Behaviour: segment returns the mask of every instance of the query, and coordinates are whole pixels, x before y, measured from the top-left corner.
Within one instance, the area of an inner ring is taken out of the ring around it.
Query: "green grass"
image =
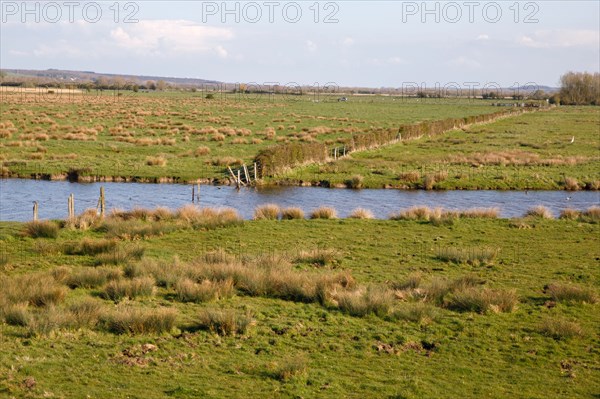
[[[3,106],[0,112],[0,144],[2,148],[2,173],[28,177],[32,175],[88,179],[98,176],[154,181],[188,181],[198,179],[222,180],[228,176],[226,165],[250,164],[259,150],[279,143],[320,141],[332,144],[348,138],[353,134],[384,128],[397,128],[400,124],[477,115],[499,111],[490,102],[478,100],[432,100],[420,101],[388,97],[353,97],[348,103],[338,103],[335,97],[326,97],[316,104],[311,96],[300,96],[293,99],[271,98],[264,96],[246,99],[231,95],[208,101],[199,93],[131,93],[121,98],[100,98],[93,101],[71,96],[48,102],[38,96],[3,93]]]
[[[309,182],[316,184],[340,187],[348,186],[354,176],[362,176],[361,186],[368,188],[390,187],[412,189],[531,189],[563,189],[568,190],[589,189],[600,190],[600,167],[598,127],[600,123],[600,114],[597,107],[562,107],[554,109],[505,118],[489,124],[473,126],[431,138],[425,137],[415,140],[391,145],[372,150],[353,153],[347,158],[321,165],[313,165],[297,168],[273,180],[285,183]]]
[[[42,256],[35,249],[40,240],[22,236],[23,223],[0,223],[0,243],[11,262],[0,273],[0,347],[0,395],[11,397],[169,397],[282,397],[491,397],[590,397],[600,391],[597,335],[600,325],[597,299],[600,277],[597,240],[600,224],[580,220],[527,218],[528,229],[515,228],[519,221],[494,218],[457,218],[452,225],[424,223],[414,220],[270,220],[248,221],[215,229],[194,230],[183,225],[163,235],[138,239],[135,245],[144,249],[144,258],[102,270],[99,282],[67,288],[67,281],[87,281],[81,272],[95,267],[94,250],[69,255],[62,251],[68,244],[102,242],[108,233],[96,230],[61,229],[58,238],[46,241],[56,247]],[[156,283],[152,293],[132,294],[118,305],[102,296],[109,281],[135,282],[151,277]],[[447,262],[438,258],[439,248],[498,248],[493,263]],[[221,281],[233,278],[233,291],[223,295],[209,295],[210,303],[176,295],[180,278],[189,278],[187,294],[194,294],[204,280]],[[263,291],[250,291],[242,284],[244,276],[260,276]],[[347,285],[326,285],[330,276],[346,276]],[[319,278],[330,290],[314,287]],[[131,244],[118,239],[120,248]]]

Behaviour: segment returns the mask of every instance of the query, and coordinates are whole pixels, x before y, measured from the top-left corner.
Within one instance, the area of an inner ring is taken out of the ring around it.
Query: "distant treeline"
[[[260,151],[254,160],[259,166],[260,176],[265,177],[273,176],[296,166],[312,163],[326,162],[331,158],[333,153],[343,155],[354,151],[368,149],[392,143],[401,140],[408,140],[424,136],[435,136],[456,128],[461,128],[471,124],[491,121],[499,117],[505,116],[522,112],[521,110],[507,109],[498,112],[461,118],[452,118],[436,121],[428,121],[407,125],[402,125],[398,128],[380,129],[365,133],[354,134],[342,147],[330,147],[324,143],[289,143],[270,147]]]
[[[569,72],[561,77],[561,89],[557,97],[553,102],[565,105],[600,105],[600,73],[595,73],[593,74],[585,72],[581,73]]]

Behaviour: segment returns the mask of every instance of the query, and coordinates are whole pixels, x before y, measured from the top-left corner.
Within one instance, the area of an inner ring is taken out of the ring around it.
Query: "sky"
[[[600,1],[427,1],[258,1],[254,2],[218,1],[83,1],[2,1],[0,33],[0,68],[19,69],[60,69],[92,71],[103,73],[201,78],[232,83],[327,85],[374,87],[399,87],[411,85],[477,87],[508,87],[529,84],[558,86],[560,76],[567,71],[600,72]]]

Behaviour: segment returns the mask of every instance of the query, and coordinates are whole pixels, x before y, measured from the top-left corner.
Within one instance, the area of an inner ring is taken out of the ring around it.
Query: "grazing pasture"
[[[546,219],[536,211],[517,219],[498,219],[496,209],[449,211],[421,207],[407,210],[388,220],[369,220],[369,209],[355,210],[348,219],[334,219],[335,209],[321,209],[303,216],[296,208],[279,209],[270,204],[256,209],[256,220],[241,221],[234,210],[201,209],[190,206],[172,212],[164,208],[108,212],[104,221],[91,211],[68,221],[38,222],[52,225],[52,235],[31,224],[2,222],[0,228],[0,390],[6,397],[180,397],[331,397],[364,396],[416,398],[421,397],[590,397],[600,390],[598,347],[599,265],[597,208],[567,211],[561,219]]]

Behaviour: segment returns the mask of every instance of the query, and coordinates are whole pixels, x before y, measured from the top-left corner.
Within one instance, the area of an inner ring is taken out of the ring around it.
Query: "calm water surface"
[[[353,209],[360,207],[371,210],[378,218],[387,218],[391,213],[417,205],[450,209],[464,209],[478,207],[499,207],[502,217],[522,216],[526,210],[536,205],[544,205],[557,215],[564,208],[584,209],[594,205],[600,205],[600,192],[531,191],[527,192],[513,191],[433,191],[365,190],[334,189],[311,187],[244,188],[238,191],[233,186],[200,186],[200,206],[236,208],[244,218],[251,218],[255,206],[267,203],[274,203],[284,207],[297,206],[307,212],[321,205],[333,206],[341,217],[347,216]],[[31,220],[33,201],[39,201],[39,217],[43,219],[64,219],[67,215],[67,199],[72,192],[75,197],[76,213],[96,207],[100,188],[104,185],[107,208],[131,209],[137,207],[151,208],[161,206],[176,208],[191,203],[192,185],[170,184],[111,183],[72,183],[65,181],[50,181],[19,179],[0,179],[0,220],[21,221]]]

